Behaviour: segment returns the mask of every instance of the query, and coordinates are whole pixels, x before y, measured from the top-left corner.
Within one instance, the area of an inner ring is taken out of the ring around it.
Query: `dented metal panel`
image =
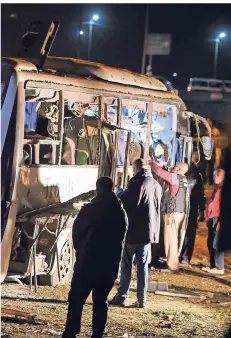
[[[98,167],[94,166],[57,166],[52,165],[48,166],[44,166],[34,167],[21,166],[18,188],[18,202],[19,200],[18,212],[20,213],[44,207],[61,202],[62,203],[67,201],[81,194],[95,189],[95,183],[97,179],[98,171]]]
[[[44,65],[43,69],[46,70],[54,71],[65,74],[69,74],[78,76],[83,77],[90,77],[110,82],[118,83],[123,84],[156,90],[160,90],[165,91],[167,90],[164,84],[157,79],[123,69],[119,69],[114,67],[111,67],[101,64],[78,59],[71,58],[57,57],[48,57]]]
[[[97,95],[111,96],[118,95],[123,95],[124,97],[138,99],[142,100],[163,102],[171,104],[177,104],[180,108],[185,110],[186,108],[182,100],[176,95],[172,93],[168,92],[164,92],[145,89],[141,88],[131,87],[120,85],[110,84],[94,80],[89,80],[77,78],[59,77],[54,75],[41,73],[41,74],[29,73],[29,77],[27,72],[17,72],[18,81],[22,81],[27,83],[27,88],[35,88],[39,87],[44,88],[50,88],[58,90],[71,91],[75,91],[80,90],[85,93],[90,93],[94,92],[96,96]]]
[[[16,58],[10,58],[2,57],[0,61],[10,65],[14,67],[15,71],[30,71],[37,72],[37,70],[36,66],[32,64],[32,63],[22,59]]]

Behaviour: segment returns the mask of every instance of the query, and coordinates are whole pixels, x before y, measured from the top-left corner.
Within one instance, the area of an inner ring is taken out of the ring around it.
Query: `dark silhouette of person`
[[[81,330],[81,319],[83,306],[92,290],[93,308],[93,318],[92,325],[93,329],[92,338],[102,338],[107,320],[107,313],[108,309],[107,298],[113,286],[118,273],[119,266],[127,224],[127,217],[122,204],[113,192],[113,181],[108,177],[100,177],[96,183],[96,188],[97,196],[89,203],[83,206],[74,223],[73,228],[73,243],[76,254],[76,262],[74,268],[74,272],[68,299],[69,304],[65,331],[62,338],[74,338]]]

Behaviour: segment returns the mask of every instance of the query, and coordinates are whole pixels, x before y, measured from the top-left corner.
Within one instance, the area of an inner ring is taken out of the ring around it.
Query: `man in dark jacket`
[[[76,251],[76,260],[72,282],[68,300],[69,302],[67,319],[65,331],[63,335],[64,338],[71,338],[76,336],[81,330],[81,318],[83,307],[91,291],[93,300],[93,322],[92,320],[93,331],[92,338],[102,338],[107,319],[107,298],[113,286],[117,275],[122,252],[123,242],[127,226],[127,217],[121,203],[112,191],[113,187],[113,181],[108,177],[102,177],[98,179],[96,184],[97,196],[92,202],[82,207],[73,227],[73,244]]]
[[[150,171],[146,167],[146,163],[143,159],[139,159],[134,162],[133,168],[135,175],[129,182],[127,188],[120,196],[128,216],[129,225],[126,237],[121,266],[121,274],[120,285],[117,294],[110,302],[110,304],[124,306],[126,298],[128,296],[132,270],[132,265],[135,255],[136,257],[137,269],[137,307],[144,307],[145,303],[148,283],[148,252],[150,247],[150,243],[159,242],[160,218],[161,187],[158,182],[152,177]]]
[[[195,154],[193,154],[192,161],[188,174],[188,179],[190,199],[190,208],[187,228],[185,236],[183,245],[180,256],[180,263],[186,265],[190,263],[193,253],[196,235],[197,226],[198,218],[198,209],[199,211],[199,221],[204,221],[204,213],[206,201],[204,191],[204,185],[202,176],[194,161]]]

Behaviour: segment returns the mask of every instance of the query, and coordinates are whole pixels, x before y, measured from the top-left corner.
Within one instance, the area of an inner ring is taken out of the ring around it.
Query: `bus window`
[[[175,106],[169,106],[160,104],[156,105],[154,102],[153,107],[152,118],[151,131],[150,152],[151,156],[161,159],[164,165],[171,167],[175,166],[175,145],[177,124],[177,112]]]
[[[88,95],[83,95],[76,93],[70,93],[64,92],[64,133],[61,164],[68,165],[97,165],[99,161],[98,157],[99,151],[99,134],[98,130],[99,102],[99,98]]]
[[[53,92],[53,98],[47,99],[32,97],[30,90],[26,91],[25,110],[24,135],[24,147],[23,151],[24,157],[24,165],[59,164],[59,156],[61,148],[62,138],[61,132],[62,116],[62,109],[60,105],[59,92]]]
[[[211,92],[212,91],[219,92],[223,90],[223,85],[222,81],[218,80],[211,79],[197,78],[191,78],[188,86],[187,89],[188,92],[193,91],[207,91]]]
[[[224,81],[224,88],[225,92],[226,92],[230,93],[231,91],[231,81]]]
[[[131,130],[131,142],[129,152],[129,164],[132,165],[135,160],[139,158],[144,156],[144,152],[146,144],[146,137],[148,120],[147,113],[147,103],[142,101],[127,100],[123,100],[122,105],[121,127],[128,130]],[[122,136],[119,143],[119,158],[124,159],[125,149],[124,143],[127,138],[126,132],[125,132],[122,139]],[[118,165],[124,165],[124,160],[122,161],[118,162]]]
[[[220,82],[216,81],[210,81],[209,83],[209,87],[216,91],[217,91],[221,92],[223,89],[223,84],[220,80]]]

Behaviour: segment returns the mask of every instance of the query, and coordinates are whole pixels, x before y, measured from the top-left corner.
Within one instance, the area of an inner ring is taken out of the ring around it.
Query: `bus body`
[[[95,184],[98,177],[105,175],[112,177],[116,188],[124,188],[132,174],[132,163],[141,156],[145,158],[155,156],[155,152],[158,147],[163,149],[162,156],[164,162],[170,169],[179,161],[191,162],[192,140],[190,133],[190,119],[194,115],[187,112],[183,101],[173,93],[167,92],[165,86],[158,80],[124,70],[114,68],[91,62],[74,59],[48,57],[42,70],[37,69],[34,64],[20,59],[2,58],[2,87],[1,94],[2,112],[1,148],[2,164],[2,236],[1,251],[2,255],[1,272],[1,280],[8,278],[39,278],[42,284],[51,285],[69,282],[73,264],[73,253],[71,233],[73,222],[82,204],[90,200],[95,194]]]

